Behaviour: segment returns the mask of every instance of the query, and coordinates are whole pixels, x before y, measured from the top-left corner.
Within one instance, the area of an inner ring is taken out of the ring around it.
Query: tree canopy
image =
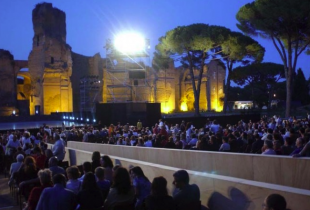
[[[308,49],[310,42],[310,0],[256,0],[241,7],[236,16],[239,24],[237,24],[238,28],[247,34],[254,36],[258,35],[264,38],[271,39],[283,62],[286,81],[286,117],[290,116],[290,110],[292,97],[293,83],[292,83],[297,64],[298,58],[302,52]]]
[[[176,61],[180,61],[183,67],[188,68],[190,74],[195,100],[195,115],[199,115],[199,103],[200,89],[203,71],[204,66],[206,65],[206,61],[209,56],[209,52],[215,47],[223,43],[230,32],[230,30],[224,27],[218,26],[212,26],[205,24],[194,24],[187,26],[179,26],[174,29],[167,32],[164,36],[159,39],[159,43],[156,47],[156,52],[155,57],[160,60],[159,65],[166,66],[165,62],[168,62],[168,57]],[[195,78],[194,74],[194,70],[199,70],[199,75]]]
[[[247,65],[253,63],[260,63],[263,59],[265,50],[258,42],[247,36],[241,33],[237,32],[230,32],[224,41],[219,47],[215,49],[217,57],[218,57],[223,61],[226,66],[228,74],[227,76],[227,80],[225,88],[224,111],[226,113],[227,105],[227,99],[230,92],[230,85],[231,75],[233,71],[234,64],[238,63],[242,65]]]

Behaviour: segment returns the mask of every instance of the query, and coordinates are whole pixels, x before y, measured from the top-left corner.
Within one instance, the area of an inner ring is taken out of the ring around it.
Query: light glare
[[[131,32],[132,33],[127,33],[121,34],[115,37],[114,44],[114,46],[119,52],[128,54],[133,53],[143,52],[145,49],[146,45],[145,38],[142,36],[140,34]]]

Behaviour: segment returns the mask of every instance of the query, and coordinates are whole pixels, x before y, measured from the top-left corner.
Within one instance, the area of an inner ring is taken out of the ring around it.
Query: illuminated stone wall
[[[32,83],[31,88],[30,114],[35,114],[35,107],[36,105],[40,106],[41,113],[46,114],[57,111],[62,112],[69,112],[73,111],[72,100],[72,90],[70,77],[72,73],[71,47],[66,44],[66,18],[65,13],[58,9],[53,7],[51,3],[44,3],[40,4],[37,4],[32,13],[32,18],[34,31],[32,51],[30,52],[29,59],[29,71]]]

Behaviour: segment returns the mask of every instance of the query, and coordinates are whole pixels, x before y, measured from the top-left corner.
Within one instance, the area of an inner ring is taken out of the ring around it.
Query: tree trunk
[[[194,92],[195,101],[194,104],[195,112],[194,116],[200,116],[199,107],[199,102],[200,94],[200,90],[198,91],[199,90],[195,91]]]
[[[231,77],[230,74],[230,70],[228,70],[227,83],[226,81],[225,91],[224,104],[223,108],[223,112],[225,113],[227,112],[228,102],[228,96],[230,88]]]
[[[291,113],[291,108],[292,92],[292,85],[293,87],[292,80],[293,82],[292,77],[293,70],[289,67],[287,74],[286,87],[286,108],[285,117],[290,117]]]

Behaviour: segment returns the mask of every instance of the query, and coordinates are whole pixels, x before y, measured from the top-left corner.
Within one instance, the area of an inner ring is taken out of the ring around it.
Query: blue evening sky
[[[83,55],[92,56],[98,52],[105,58],[105,51],[104,47],[106,39],[115,37],[113,35],[126,30],[137,30],[151,40],[151,49],[153,51],[159,37],[164,35],[166,31],[170,30],[181,25],[187,25],[195,23],[204,23],[212,25],[220,25],[238,31],[235,16],[240,7],[247,3],[252,2],[251,0],[175,0],[102,0],[52,0],[53,6],[58,8],[66,13],[67,35],[67,43],[72,47],[72,51]],[[8,50],[13,54],[15,59],[27,59],[31,50],[33,33],[31,17],[35,4],[43,2],[36,0],[0,0],[0,49],[4,49]],[[279,55],[270,40],[257,39],[262,46],[266,47],[266,52],[264,62],[272,62],[281,63]],[[301,67],[307,79],[310,75],[310,57],[303,55],[299,59],[297,67]]]

